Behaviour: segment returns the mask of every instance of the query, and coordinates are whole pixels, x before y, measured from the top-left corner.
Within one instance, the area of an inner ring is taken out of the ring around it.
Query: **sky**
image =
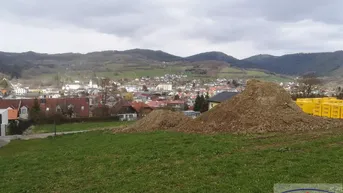
[[[258,54],[265,54],[280,55],[292,53],[300,53],[334,51],[343,49],[343,0],[337,0],[143,0],[98,0],[94,1],[88,0],[9,0],[1,2],[0,11],[0,50],[10,52],[21,52],[32,51],[46,53],[78,52],[83,53],[106,50],[124,50],[136,48],[159,50],[181,56],[186,56],[209,51],[220,51],[238,58],[243,58]]]

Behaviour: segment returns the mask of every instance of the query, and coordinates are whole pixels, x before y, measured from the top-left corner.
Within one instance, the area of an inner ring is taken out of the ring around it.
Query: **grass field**
[[[93,122],[75,123],[71,123],[56,125],[56,131],[59,132],[72,131],[89,130],[103,128],[111,128],[126,125],[132,123],[130,122],[121,122],[117,121],[115,122]],[[34,133],[49,133],[54,132],[54,125],[52,124],[48,124],[44,125],[36,125],[32,131]]]
[[[187,74],[191,78],[201,78],[201,75],[195,74],[186,73],[185,70],[191,67],[183,66],[167,66],[163,68],[155,66],[143,66],[139,67],[135,66],[127,66],[120,64],[111,64],[107,65],[108,71],[96,72],[96,76],[101,77],[106,77],[117,80],[123,78],[127,78],[131,79],[138,78],[145,76],[155,77],[156,76],[162,76],[166,74],[178,74],[183,73]],[[249,79],[253,78],[258,79],[269,81],[275,81],[280,82],[289,81],[293,78],[291,77],[269,74],[259,70],[251,69],[243,69],[232,67],[224,67],[215,75],[211,77],[208,75],[203,77],[208,78],[221,78],[244,79]],[[91,71],[73,71],[69,72],[61,72],[60,76],[62,80],[82,80],[87,81],[95,74]],[[56,74],[41,74],[43,75],[33,77],[33,79],[38,80],[47,80],[53,81]]]
[[[62,136],[55,138],[25,141],[13,141],[8,145],[0,149],[0,190],[7,193],[18,192],[54,192],[63,193],[78,192],[82,193],[105,192],[223,192],[248,193],[267,193],[272,192],[274,183],[342,183],[343,179],[343,136],[342,132],[334,133],[330,132],[256,135],[206,135],[165,132],[125,134],[113,134],[98,131],[87,133]]]
[[[267,81],[272,81],[281,82],[290,81],[291,79],[291,77],[289,77],[277,75],[268,74],[262,71],[251,69],[242,69],[231,67],[225,67],[219,72],[218,76],[221,78],[232,78],[247,79],[252,78],[259,79]]]

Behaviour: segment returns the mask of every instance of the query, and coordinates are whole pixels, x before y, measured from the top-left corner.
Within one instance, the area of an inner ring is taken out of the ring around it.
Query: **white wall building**
[[[98,87],[98,85],[93,83],[92,80],[90,80],[88,86],[88,88],[92,88],[97,89]]]
[[[15,94],[18,95],[24,95],[28,93],[28,90],[24,88],[16,87],[14,89]]]
[[[1,130],[0,132],[0,136],[5,136],[6,134],[6,130],[8,123],[8,109],[0,109],[0,121],[1,125],[0,130]]]
[[[26,106],[22,106],[20,109],[19,118],[22,119],[23,119],[27,120],[29,117],[28,108]]]
[[[68,84],[64,86],[61,88],[64,90],[77,90],[81,88],[81,85],[79,84]]]
[[[137,86],[132,85],[131,87],[131,85],[127,85],[126,87],[125,85],[125,90],[126,88],[127,92],[134,92],[138,91],[138,90]]]
[[[158,90],[171,91],[172,89],[172,84],[159,84],[158,86],[157,84],[156,90]]]

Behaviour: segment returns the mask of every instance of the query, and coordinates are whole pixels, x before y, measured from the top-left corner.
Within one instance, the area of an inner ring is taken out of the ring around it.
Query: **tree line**
[[[193,110],[196,111],[200,111],[202,113],[208,111],[209,105],[208,101],[209,97],[209,95],[207,92],[206,95],[201,95],[198,93],[195,101],[194,108]]]

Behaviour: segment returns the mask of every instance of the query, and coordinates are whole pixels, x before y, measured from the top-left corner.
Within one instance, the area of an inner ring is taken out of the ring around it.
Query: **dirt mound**
[[[185,124],[176,129],[180,131],[197,132],[203,132],[207,133],[218,132],[251,133],[256,133],[272,131],[281,131],[310,130],[335,126],[341,123],[340,121],[329,120],[305,114],[292,100],[290,95],[281,87],[274,83],[252,80],[249,81],[245,90],[241,93],[237,95],[230,100],[226,101],[200,116],[200,117]]]
[[[146,131],[165,130],[172,130],[186,123],[186,122],[191,120],[192,119],[179,112],[175,112],[168,110],[154,110],[145,117],[132,125],[122,130],[122,132],[142,132]]]

